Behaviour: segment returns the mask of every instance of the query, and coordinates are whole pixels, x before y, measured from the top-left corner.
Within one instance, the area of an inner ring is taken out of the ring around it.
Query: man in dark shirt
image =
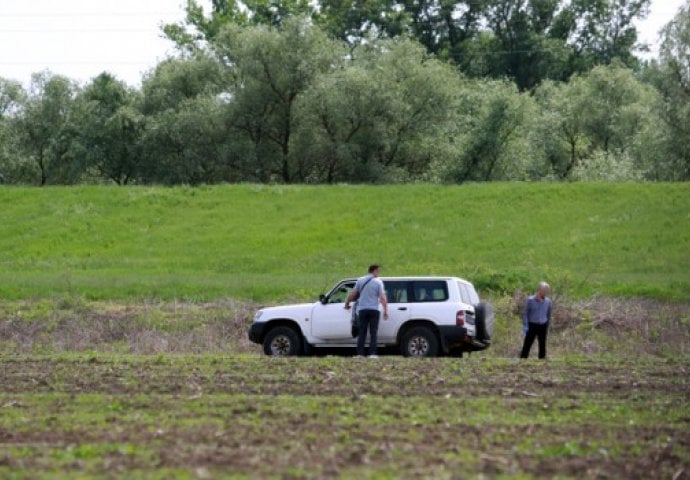
[[[521,354],[521,358],[528,358],[530,350],[535,338],[538,338],[539,351],[538,355],[540,359],[546,359],[546,340],[549,323],[551,319],[551,311],[552,303],[550,298],[546,296],[549,291],[549,285],[545,282],[540,282],[538,289],[535,295],[529,297],[526,302],[522,318],[525,335],[524,342]]]

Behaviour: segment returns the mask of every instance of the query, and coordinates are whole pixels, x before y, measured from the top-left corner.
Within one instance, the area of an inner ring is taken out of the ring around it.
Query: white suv
[[[493,316],[488,305],[481,302],[472,284],[464,279],[453,277],[382,277],[389,305],[389,318],[379,322],[378,341],[380,347],[398,346],[403,355],[425,357],[446,354],[462,356],[465,351],[483,350],[490,345],[493,328]],[[346,298],[355,285],[356,279],[348,279],[340,282],[327,294],[321,296],[316,303],[265,308],[258,311],[249,331],[249,340],[262,345],[266,355],[294,355],[311,353],[314,348],[356,347],[356,339],[351,336],[351,311],[343,309]]]

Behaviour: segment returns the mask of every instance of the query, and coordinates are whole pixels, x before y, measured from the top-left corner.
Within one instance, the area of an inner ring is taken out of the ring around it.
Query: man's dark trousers
[[[536,336],[538,339],[539,350],[538,355],[540,359],[546,359],[546,342],[548,327],[548,322],[544,324],[530,323],[528,325],[528,329],[524,341],[523,348],[521,354],[521,358],[528,358],[531,348]]]
[[[357,354],[364,356],[364,347],[368,330],[370,331],[370,336],[369,355],[375,355],[377,351],[377,338],[380,314],[379,310],[362,310],[358,313],[359,321],[359,334],[357,344]]]

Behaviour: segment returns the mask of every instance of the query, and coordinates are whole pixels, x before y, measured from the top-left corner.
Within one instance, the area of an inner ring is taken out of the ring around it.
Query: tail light
[[[456,326],[464,326],[465,322],[465,311],[463,310],[461,310],[456,313]]]

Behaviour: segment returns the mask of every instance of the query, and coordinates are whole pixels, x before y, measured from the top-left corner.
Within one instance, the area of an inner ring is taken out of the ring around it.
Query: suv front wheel
[[[267,355],[278,356],[291,356],[298,355],[300,351],[300,339],[296,332],[291,328],[283,326],[279,326],[272,329],[267,333],[264,339],[263,344],[264,353]]]
[[[406,357],[433,357],[438,355],[439,343],[438,338],[432,330],[426,327],[413,327],[403,335],[401,345],[402,355]]]

